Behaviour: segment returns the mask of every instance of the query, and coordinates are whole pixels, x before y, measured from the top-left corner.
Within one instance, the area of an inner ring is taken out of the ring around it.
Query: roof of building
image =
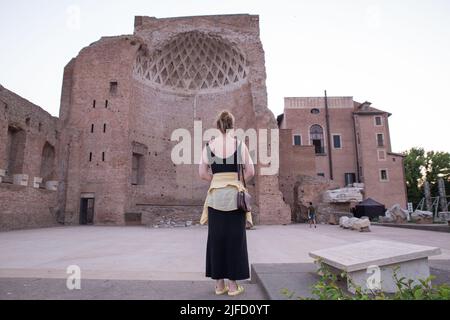
[[[384,205],[376,201],[371,198],[368,198],[358,204],[360,206],[383,206],[384,208]]]
[[[389,155],[390,155],[402,157],[406,157],[406,155],[401,153],[389,152],[386,153]]]
[[[354,114],[369,115],[379,114],[383,114],[387,113],[389,117],[390,116],[392,115],[391,113],[375,108],[371,106],[371,102],[366,101],[362,103],[361,103],[354,101],[354,103],[355,109]]]

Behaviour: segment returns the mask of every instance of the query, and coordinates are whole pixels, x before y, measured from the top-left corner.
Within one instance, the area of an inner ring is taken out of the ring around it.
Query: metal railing
[[[318,155],[324,155],[325,153],[325,147],[321,146],[315,146],[315,154]]]
[[[450,205],[450,196],[446,196],[447,202],[446,208],[442,208],[441,207],[442,211],[439,211],[441,197],[439,196],[435,196],[437,197],[432,197],[430,198],[431,202],[431,207],[427,208],[426,202],[426,198],[424,197],[422,198],[416,207],[415,210],[419,210],[424,211],[425,208],[433,213],[433,222],[439,221],[438,220],[438,213],[440,212],[449,211]]]

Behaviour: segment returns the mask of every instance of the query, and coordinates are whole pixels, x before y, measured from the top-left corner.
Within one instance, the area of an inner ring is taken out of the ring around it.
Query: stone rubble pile
[[[369,218],[365,217],[360,218],[352,217],[350,218],[346,216],[342,216],[339,220],[339,225],[341,228],[355,230],[361,232],[370,232],[370,222]]]
[[[151,225],[151,227],[156,228],[165,228],[184,227],[189,227],[194,225],[193,221],[189,220],[190,221],[175,221],[169,218],[167,219],[163,216],[161,220],[158,221],[158,223]]]
[[[379,221],[383,223],[387,222],[388,223],[405,223],[410,220],[410,216],[408,210],[402,209],[400,205],[399,204],[395,204],[385,212],[385,216],[381,216],[379,217]]]
[[[446,211],[443,211],[438,213],[438,217],[437,217],[440,222],[445,222],[450,221],[450,212]]]
[[[433,222],[433,213],[429,211],[427,211],[415,210],[411,215],[411,220],[416,223],[421,224],[432,224]]]

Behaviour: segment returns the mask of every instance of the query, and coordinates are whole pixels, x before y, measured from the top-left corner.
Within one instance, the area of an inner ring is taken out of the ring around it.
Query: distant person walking
[[[235,281],[250,278],[246,236],[246,223],[253,225],[250,212],[245,212],[237,207],[237,192],[245,190],[244,186],[238,178],[238,163],[244,164],[244,178],[248,179],[254,176],[254,166],[246,145],[234,138],[234,117],[229,111],[224,111],[219,114],[217,121],[217,127],[222,135],[208,142],[203,150],[199,167],[199,174],[202,180],[210,181],[210,185],[205,202],[200,224],[208,223],[208,233],[206,255],[206,276],[216,280],[215,291],[217,295],[227,294],[232,297],[244,292],[244,288]],[[228,285],[225,285],[224,279],[228,279]],[[212,174],[208,172],[210,166]]]
[[[308,219],[310,227],[311,229],[313,224],[314,224],[314,228],[317,228],[316,223],[316,212],[314,207],[312,203],[313,202],[309,202],[308,213]]]

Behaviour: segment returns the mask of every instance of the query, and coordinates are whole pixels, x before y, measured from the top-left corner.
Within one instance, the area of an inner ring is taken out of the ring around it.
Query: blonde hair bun
[[[216,121],[217,128],[223,133],[225,134],[227,130],[235,128],[234,127],[234,125],[235,119],[232,113],[227,110],[222,110],[219,114]]]

